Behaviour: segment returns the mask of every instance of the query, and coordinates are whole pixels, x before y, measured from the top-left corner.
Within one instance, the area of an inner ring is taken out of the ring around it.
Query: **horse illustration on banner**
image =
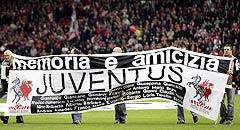
[[[20,79],[16,77],[12,82],[14,84],[10,89],[10,93],[12,90],[15,94],[14,99],[11,101],[14,102],[18,103],[21,98],[24,98],[24,102],[25,100],[29,100],[28,95],[29,97],[29,94],[32,90],[32,81],[22,80],[24,81],[20,82]]]
[[[202,99],[204,96],[205,101],[209,101],[209,95],[211,95],[213,87],[214,87],[214,84],[210,82],[208,81],[210,80],[206,80],[202,82],[201,81],[201,77],[198,75],[195,76],[190,79],[194,79],[193,80],[192,82],[188,82],[187,85],[190,87],[194,87],[194,88],[196,91],[196,95],[194,97],[195,99],[198,95],[199,96],[198,101]]]

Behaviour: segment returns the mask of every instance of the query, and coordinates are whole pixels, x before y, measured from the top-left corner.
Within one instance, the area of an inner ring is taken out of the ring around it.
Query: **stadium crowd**
[[[125,52],[139,51],[174,46],[202,53],[217,55],[222,55],[222,48],[225,44],[229,44],[233,45],[234,55],[240,59],[240,0],[0,0],[0,43],[1,59],[4,50],[9,49],[17,54],[27,56],[39,56],[53,54],[60,54],[67,53],[73,47],[77,47],[83,54],[110,53],[115,46],[121,46]],[[76,23],[72,23],[74,11],[76,14]],[[133,27],[139,32],[136,35],[129,27]]]

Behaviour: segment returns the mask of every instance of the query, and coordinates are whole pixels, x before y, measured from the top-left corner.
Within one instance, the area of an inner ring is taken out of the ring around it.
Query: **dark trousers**
[[[225,88],[225,92],[226,92],[224,95],[222,102],[221,101],[220,114],[221,118],[226,120],[228,121],[232,121],[234,116],[234,100],[235,92],[235,88]],[[226,95],[227,97],[227,102],[228,104],[226,108],[224,101],[225,97],[225,95]]]
[[[81,122],[82,118],[82,113],[73,113],[71,114],[72,118],[72,121],[75,122]]]
[[[7,94],[8,88],[8,82],[5,80],[1,80],[2,88],[2,92],[1,93],[2,95]]]
[[[23,121],[23,117],[21,116],[16,116],[16,120],[19,121]],[[4,116],[4,119],[7,120],[9,119],[9,116]]]
[[[179,106],[177,108],[177,117],[179,122],[185,122],[184,110],[183,107]],[[190,111],[193,117],[196,116],[197,116],[197,114],[191,111]]]
[[[125,103],[123,103],[115,105],[115,121],[117,122],[124,123],[126,120],[127,113]]]

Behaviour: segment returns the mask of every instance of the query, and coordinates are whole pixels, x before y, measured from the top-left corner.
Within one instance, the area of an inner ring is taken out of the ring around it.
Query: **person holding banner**
[[[235,88],[235,84],[234,79],[237,75],[239,71],[239,65],[238,60],[237,58],[233,56],[232,50],[232,46],[228,44],[224,46],[224,50],[223,55],[224,57],[228,57],[232,58],[232,59],[229,66],[228,72],[227,72],[229,76],[227,82],[225,90],[225,93],[223,99],[221,103],[220,111],[221,121],[220,119],[220,124],[224,124],[226,122],[227,125],[233,124],[232,123],[234,115],[234,102]],[[228,106],[226,109],[225,103],[224,105],[225,95],[227,95],[227,100]]]
[[[183,107],[178,105],[177,108],[177,120],[178,118],[177,124],[185,124],[184,110]],[[191,111],[190,111],[192,115],[194,123],[197,123],[198,121],[198,115],[195,113]]]
[[[10,59],[10,53],[12,52],[8,51],[5,51],[4,54],[4,61],[2,62],[1,69],[1,82],[3,89],[2,93],[2,97],[6,97],[8,89],[8,78],[6,73],[9,73],[6,71],[8,71],[10,66],[9,65],[10,62],[8,62]]]
[[[185,123],[184,108],[182,106],[178,105],[177,106],[177,124],[185,124]],[[198,115],[195,113],[191,111],[190,111],[192,115],[193,119],[193,122],[196,123],[198,122]]]
[[[72,124],[80,124],[82,119],[82,113],[73,113],[71,114],[72,118],[72,122],[73,120]],[[80,54],[81,53],[77,48],[73,48],[70,52],[70,54]]]
[[[123,103],[115,105],[115,124],[124,124],[126,123],[126,119],[127,113],[125,103]],[[116,47],[114,48],[112,53],[122,53],[122,49],[120,47]]]
[[[12,65],[13,58],[12,54],[13,55],[11,51],[10,50],[6,50],[4,53],[4,61],[2,62],[1,71],[1,77],[2,83],[4,90],[5,93],[7,93],[8,89],[8,82],[9,70],[11,69]],[[9,123],[8,122],[9,116],[1,116],[0,118],[3,122],[5,124]],[[23,117],[21,116],[16,116],[16,123],[24,123],[23,121]]]

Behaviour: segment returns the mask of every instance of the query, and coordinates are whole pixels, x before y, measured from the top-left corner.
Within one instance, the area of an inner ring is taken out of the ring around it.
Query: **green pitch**
[[[199,117],[199,120],[197,124],[193,124],[192,118],[190,112],[186,110],[185,113],[186,120],[186,124],[182,125],[176,125],[176,109],[168,110],[136,110],[128,111],[128,116],[127,123],[123,125],[117,125],[113,124],[114,122],[114,111],[95,111],[91,112],[83,113],[83,119],[81,125],[75,125],[71,124],[71,118],[70,114],[60,115],[38,115],[24,116],[25,124],[15,124],[15,117],[10,117],[9,124],[0,123],[0,130],[165,130],[163,129],[170,130],[220,130],[218,129],[227,130],[240,130],[240,96],[236,96],[235,105],[235,117],[232,125],[225,125],[215,124],[215,122],[210,120],[203,117]],[[3,102],[2,98],[0,101]]]

